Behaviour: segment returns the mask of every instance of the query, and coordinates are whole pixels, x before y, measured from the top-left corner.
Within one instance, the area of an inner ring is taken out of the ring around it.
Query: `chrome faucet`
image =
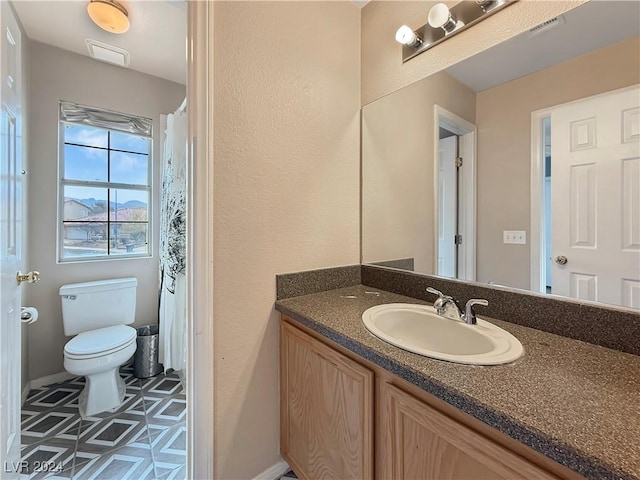
[[[470,299],[466,304],[464,314],[455,299],[451,296],[445,295],[441,292],[431,287],[427,287],[427,292],[438,295],[438,297],[434,303],[434,307],[438,315],[443,316],[447,316],[448,312],[453,312],[452,314],[455,319],[463,321],[468,324],[475,325],[477,321],[475,313],[473,309],[474,305],[488,305],[488,301],[483,299]]]
[[[441,292],[431,287],[427,287],[427,292],[432,293],[438,295],[438,297],[435,301],[433,305],[435,309],[437,314],[441,316],[446,316],[449,311],[452,311],[453,316],[458,320],[462,320],[463,314],[455,299],[451,296],[445,295]]]

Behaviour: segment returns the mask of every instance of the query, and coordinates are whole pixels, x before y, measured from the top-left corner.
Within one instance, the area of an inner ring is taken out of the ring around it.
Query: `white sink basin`
[[[508,363],[518,359],[524,352],[522,345],[512,334],[478,317],[476,325],[468,325],[462,321],[445,318],[436,314],[433,306],[397,303],[380,305],[367,309],[362,316],[365,327],[377,337],[400,348],[428,357],[457,363],[479,365],[492,365]]]

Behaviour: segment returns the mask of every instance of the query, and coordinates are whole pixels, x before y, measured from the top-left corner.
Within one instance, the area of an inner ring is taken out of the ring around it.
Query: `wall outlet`
[[[505,230],[503,233],[503,244],[526,244],[526,231],[509,231]]]

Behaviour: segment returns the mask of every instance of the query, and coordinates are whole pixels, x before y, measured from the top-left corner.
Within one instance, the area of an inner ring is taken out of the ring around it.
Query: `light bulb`
[[[462,25],[462,22],[457,22],[456,18],[451,13],[448,7],[443,3],[438,3],[430,9],[428,16],[428,24],[434,28],[442,28],[446,33],[450,33]]]
[[[451,15],[449,8],[443,3],[438,3],[431,8],[428,14],[428,22],[431,27],[436,28],[440,28],[444,26],[450,19]]]
[[[414,46],[422,42],[421,41],[414,31],[406,25],[402,25],[397,31],[395,37],[396,41],[404,45]]]

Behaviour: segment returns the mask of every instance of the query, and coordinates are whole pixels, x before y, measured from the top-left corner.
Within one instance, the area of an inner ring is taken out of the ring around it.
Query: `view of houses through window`
[[[60,183],[62,202],[61,260],[76,260],[102,258],[116,256],[149,255],[150,218],[149,214],[150,186],[150,162],[151,138],[92,126],[61,122],[61,178]]]

